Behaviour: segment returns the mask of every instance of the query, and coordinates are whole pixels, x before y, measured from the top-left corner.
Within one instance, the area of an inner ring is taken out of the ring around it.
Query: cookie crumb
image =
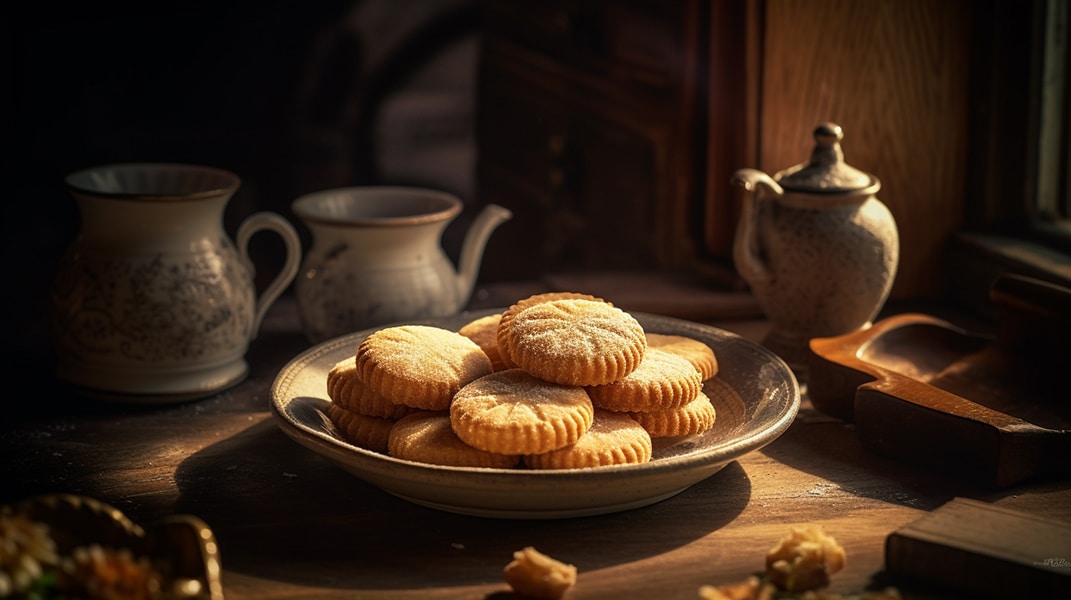
[[[513,559],[504,569],[504,579],[519,596],[537,600],[557,600],[577,582],[577,568],[573,565],[564,563],[539,552],[530,546],[513,553]]]

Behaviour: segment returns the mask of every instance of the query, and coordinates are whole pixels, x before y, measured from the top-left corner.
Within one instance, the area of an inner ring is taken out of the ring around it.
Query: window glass
[[[1044,34],[1039,67],[1040,97],[1040,121],[1038,145],[1037,183],[1035,203],[1035,220],[1040,227],[1071,236],[1071,187],[1068,182],[1071,171],[1071,125],[1069,71],[1070,63],[1068,47],[1069,6],[1065,0],[1050,0],[1045,3]]]

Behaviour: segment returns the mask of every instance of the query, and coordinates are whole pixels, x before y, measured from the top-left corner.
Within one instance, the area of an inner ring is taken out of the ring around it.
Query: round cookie
[[[583,388],[552,383],[538,379],[520,369],[509,369],[477,379],[463,388],[456,394],[450,407],[450,419],[454,431],[463,442],[482,450],[502,454],[538,454],[572,444],[591,427],[594,411],[591,401]]]
[[[364,415],[345,409],[338,405],[332,403],[328,408],[328,417],[344,439],[361,448],[381,453],[388,453],[388,438],[395,421],[391,419],[386,419]]]
[[[459,333],[471,339],[480,346],[490,360],[494,371],[503,370],[511,366],[502,355],[499,349],[497,339],[497,333],[502,314],[498,313],[474,319],[459,329]]]
[[[716,356],[712,348],[700,340],[685,336],[679,335],[652,333],[648,332],[646,335],[649,348],[658,348],[679,354],[693,364],[700,373],[703,382],[717,375],[719,366]]]
[[[644,412],[627,413],[640,424],[653,438],[672,437],[687,435],[694,435],[708,431],[712,428],[716,420],[716,411],[708,396],[701,391],[695,399],[680,407]]]
[[[497,454],[480,450],[464,443],[453,432],[449,415],[444,412],[420,411],[400,419],[391,430],[388,443],[390,455],[400,459],[439,465],[454,466],[496,468],[514,468],[520,464],[520,455]]]
[[[525,456],[524,461],[527,466],[534,469],[562,469],[585,468],[612,465],[644,463],[650,461],[653,451],[653,444],[650,434],[638,423],[627,414],[597,409],[592,426],[575,444],[542,454]]]
[[[506,309],[500,316],[500,320],[496,335],[497,345],[503,361],[510,368],[518,366],[508,354],[508,337],[513,318],[520,312],[534,305],[555,300],[570,299],[583,299],[595,301],[604,301],[592,295],[574,292],[559,291],[536,294],[518,301]]]
[[[470,382],[493,371],[490,360],[477,343],[459,333],[436,327],[420,325],[404,325],[385,328],[372,333],[360,343],[355,356],[356,369],[362,381],[372,390],[394,403],[425,410],[446,410],[456,392]]]
[[[694,399],[702,388],[701,376],[691,363],[677,354],[657,348],[647,348],[639,367],[622,378],[607,384],[588,387],[587,391],[595,407],[622,412],[639,412],[679,407]]]
[[[634,317],[606,302],[581,299],[562,299],[538,303],[517,313],[512,320],[507,333],[506,354],[521,368],[540,379],[565,385],[586,386],[606,384],[623,378],[638,367],[646,350],[646,338],[642,327]]]
[[[368,416],[389,419],[397,419],[416,410],[410,407],[395,403],[370,389],[360,378],[356,369],[356,362],[353,356],[334,365],[328,372],[327,381],[328,396],[333,403],[347,410]]]

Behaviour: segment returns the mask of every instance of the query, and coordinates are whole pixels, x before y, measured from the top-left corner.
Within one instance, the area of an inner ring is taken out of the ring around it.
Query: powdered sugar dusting
[[[641,325],[629,314],[605,302],[580,299],[567,299],[536,304],[518,313],[512,320],[509,338],[509,353],[518,364],[529,371],[553,381],[570,384],[594,384],[584,379],[592,377],[604,383],[621,378],[636,368],[646,348],[646,338]]]

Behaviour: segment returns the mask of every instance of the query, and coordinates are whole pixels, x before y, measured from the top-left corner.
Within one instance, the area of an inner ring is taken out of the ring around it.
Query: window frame
[[[1047,36],[1049,3],[1064,0],[1031,0],[1026,4],[1012,0],[984,0],[975,4],[972,73],[971,137],[964,227],[950,242],[946,260],[948,292],[953,300],[984,314],[994,314],[988,291],[996,277],[1005,273],[1021,274],[1071,288],[1071,223],[1044,216],[1038,210],[1040,193],[1067,193],[1067,101],[1066,39],[1058,41],[1065,55],[1064,71],[1065,85],[1058,95],[1045,94],[1045,59],[1051,37]],[[1040,148],[1051,130],[1051,113],[1046,113],[1052,102],[1062,102],[1062,138],[1063,168],[1050,166],[1044,172]],[[1057,183],[1042,185],[1042,176],[1056,177]]]

